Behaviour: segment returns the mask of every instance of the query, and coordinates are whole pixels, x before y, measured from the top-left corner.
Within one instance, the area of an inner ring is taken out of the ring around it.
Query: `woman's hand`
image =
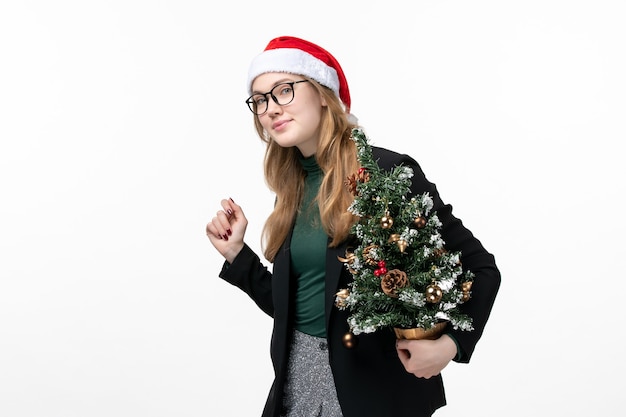
[[[404,366],[407,372],[414,374],[415,376],[428,379],[440,373],[457,354],[457,347],[452,338],[444,334],[439,339],[433,340],[411,340],[401,339],[397,341],[396,348],[400,360]]]
[[[240,206],[234,203],[233,199],[225,199],[221,201],[222,210],[218,211],[216,215],[206,226],[206,234],[210,241],[227,262],[231,263],[244,246],[244,237],[248,222]]]

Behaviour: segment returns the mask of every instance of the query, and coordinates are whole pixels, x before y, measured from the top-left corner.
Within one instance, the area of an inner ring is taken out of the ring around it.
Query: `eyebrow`
[[[294,82],[301,81],[301,80],[289,78],[283,78],[281,79],[276,81],[269,90],[265,92],[266,94],[267,93],[276,86],[280,84],[291,82]],[[252,94],[265,94],[258,90],[254,90],[253,89]],[[305,78],[302,78],[302,80],[305,80]]]

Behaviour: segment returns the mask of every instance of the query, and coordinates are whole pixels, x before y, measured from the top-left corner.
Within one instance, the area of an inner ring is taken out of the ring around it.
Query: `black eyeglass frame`
[[[254,110],[255,104],[253,97],[258,96],[263,96],[265,99],[269,95],[276,104],[280,106],[284,106],[290,104],[295,98],[295,92],[294,85],[305,82],[309,82],[310,80],[305,79],[303,80],[288,82],[282,82],[276,85],[269,91],[265,93],[256,93],[252,95],[245,101],[248,107],[253,114],[260,116],[267,112],[269,105],[269,100],[266,101],[266,107],[264,111],[259,113]],[[292,90],[292,98],[288,102],[283,104],[279,103],[277,97],[272,93],[276,88],[285,85],[289,85]]]

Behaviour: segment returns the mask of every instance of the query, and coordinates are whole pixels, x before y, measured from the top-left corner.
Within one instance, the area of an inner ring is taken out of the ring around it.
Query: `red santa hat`
[[[348,84],[342,69],[337,60],[327,51],[319,46],[305,40],[294,37],[282,36],[270,41],[263,52],[254,58],[250,66],[248,74],[248,93],[252,94],[252,84],[255,78],[263,73],[274,72],[284,72],[306,76],[331,89],[340,99],[345,107],[345,111],[349,114],[351,102]]]

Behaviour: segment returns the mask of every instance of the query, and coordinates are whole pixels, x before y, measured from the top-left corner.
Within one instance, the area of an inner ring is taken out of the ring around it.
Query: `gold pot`
[[[433,340],[438,338],[441,334],[446,326],[447,322],[440,322],[431,328],[427,329],[421,328],[394,328],[394,331],[398,339],[402,339],[417,340],[424,339]]]

